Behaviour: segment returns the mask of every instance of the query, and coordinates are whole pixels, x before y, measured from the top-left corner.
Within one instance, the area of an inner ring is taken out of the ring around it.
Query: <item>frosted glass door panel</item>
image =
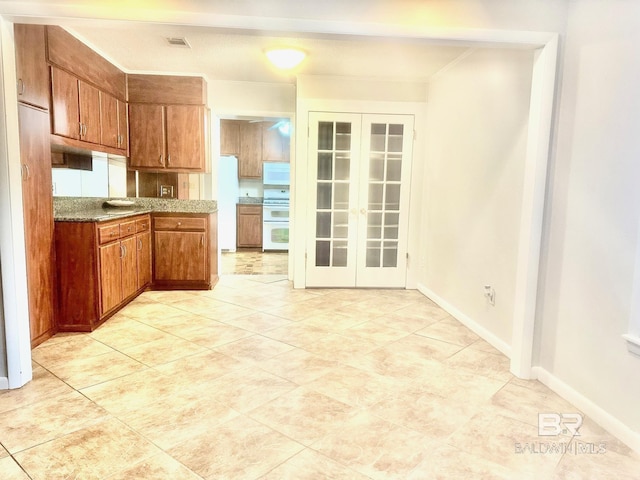
[[[358,240],[357,286],[378,286],[397,287],[404,286],[406,282],[406,253],[408,222],[408,200],[413,138],[413,116],[370,116],[364,115],[362,132],[363,140],[360,181],[360,203],[366,209],[361,209]]]
[[[358,185],[357,178],[358,168],[353,166],[359,156],[361,136],[359,115],[350,115],[314,113],[310,114],[309,165],[310,203],[314,218],[314,227],[308,238],[307,246],[307,286],[353,286],[355,282],[357,227],[357,206]]]

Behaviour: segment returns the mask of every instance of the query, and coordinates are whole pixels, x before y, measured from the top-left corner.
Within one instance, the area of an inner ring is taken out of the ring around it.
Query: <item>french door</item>
[[[409,186],[413,143],[413,116],[405,115],[343,114],[337,113],[309,112],[309,200],[310,210],[307,241],[306,287],[404,287],[406,283]]]

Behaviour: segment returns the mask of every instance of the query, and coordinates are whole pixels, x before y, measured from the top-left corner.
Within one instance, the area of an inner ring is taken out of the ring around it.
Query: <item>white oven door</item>
[[[265,221],[263,223],[263,251],[270,250],[277,250],[284,251],[288,250],[289,234],[289,223],[280,221]]]

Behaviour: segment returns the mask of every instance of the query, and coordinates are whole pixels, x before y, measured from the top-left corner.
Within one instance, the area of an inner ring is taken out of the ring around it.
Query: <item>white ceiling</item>
[[[262,32],[257,30],[235,30],[192,26],[126,22],[96,21],[75,21],[65,27],[128,72],[140,71],[162,73],[201,74],[211,79],[279,83],[295,83],[295,74],[350,76],[401,80],[424,81],[469,49],[465,46],[434,44],[425,40],[321,34],[282,34]],[[283,73],[268,64],[263,53],[266,48],[283,45],[303,48],[309,56],[294,73]],[[192,48],[169,46],[166,37],[186,37]]]

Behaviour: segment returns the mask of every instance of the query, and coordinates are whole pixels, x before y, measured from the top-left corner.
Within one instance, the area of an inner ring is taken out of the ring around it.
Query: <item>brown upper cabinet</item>
[[[49,74],[46,56],[45,25],[14,24],[14,31],[16,58],[17,84],[18,101],[48,110],[49,106]]]
[[[241,121],[233,120],[221,120],[220,125],[220,155],[238,155],[240,147],[240,127]]]
[[[130,164],[131,169],[162,171],[191,172],[206,172],[206,153],[208,142],[206,99],[206,84],[201,77],[183,77],[160,75],[130,75],[128,78],[129,86]]]
[[[262,126],[260,122],[242,122],[240,128],[240,146],[238,160],[238,174],[239,178],[254,179],[262,179]]]
[[[188,105],[158,105],[136,104],[131,103],[129,107],[130,130],[131,134],[130,145],[130,166],[135,169],[167,170],[180,171],[205,171],[205,158],[204,107]]]
[[[128,144],[127,117],[127,112],[126,103],[105,92],[100,92],[100,144],[119,149],[126,149]]]
[[[52,143],[65,146],[95,150],[127,156],[128,148],[128,133],[126,100],[126,76],[123,72],[60,27],[46,26],[46,57],[51,67]]]
[[[51,70],[52,88],[52,111],[53,115],[52,130],[53,134],[96,144],[100,143],[101,134],[100,129],[100,93],[98,89],[62,70],[52,66]]]
[[[279,162],[290,162],[290,137],[282,134],[278,128],[279,122],[262,122],[263,129],[262,142],[262,161]]]
[[[220,155],[234,155],[238,157],[238,178],[257,179],[262,177],[262,161],[279,162],[289,162],[290,156],[290,142],[289,137],[282,135],[277,128],[278,123],[270,121],[264,122],[236,120],[221,120],[220,127]]]

